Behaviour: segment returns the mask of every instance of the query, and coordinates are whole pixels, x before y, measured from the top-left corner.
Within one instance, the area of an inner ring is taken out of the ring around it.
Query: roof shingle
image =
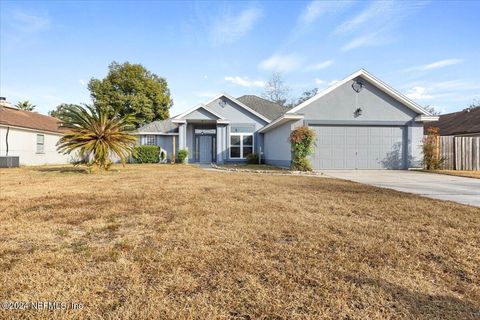
[[[20,110],[16,108],[1,106],[0,109],[0,124],[39,130],[60,133],[64,131],[63,129],[59,128],[60,121],[56,118],[40,114],[35,112]]]
[[[138,129],[138,133],[145,132],[150,132],[169,133],[177,133],[178,131],[178,125],[172,122],[171,119],[166,119],[164,120],[159,120],[146,124]]]
[[[236,99],[239,101],[271,121],[283,115],[287,110],[287,109],[282,106],[275,103],[259,97],[254,95],[244,95]]]
[[[450,135],[471,134],[480,133],[480,108],[475,108],[468,111],[466,110],[458,112],[448,114],[440,115],[440,116],[438,121],[430,122],[426,123],[424,129],[426,134],[429,127],[438,127],[440,130],[440,135],[444,136],[446,135]]]

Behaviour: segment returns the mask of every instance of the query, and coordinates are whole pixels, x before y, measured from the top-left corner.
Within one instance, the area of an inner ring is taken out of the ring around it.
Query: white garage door
[[[310,126],[316,133],[316,144],[315,151],[311,158],[311,163],[315,169],[405,169],[405,127],[395,126],[338,126],[312,125]]]

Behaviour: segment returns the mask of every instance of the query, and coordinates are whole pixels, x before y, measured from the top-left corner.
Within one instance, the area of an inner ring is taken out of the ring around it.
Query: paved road
[[[480,207],[480,179],[468,178],[437,174],[420,172],[396,170],[326,170],[322,171],[325,175],[337,178],[349,180],[379,187],[383,187],[405,192],[414,193],[423,196],[443,200],[448,200]]]

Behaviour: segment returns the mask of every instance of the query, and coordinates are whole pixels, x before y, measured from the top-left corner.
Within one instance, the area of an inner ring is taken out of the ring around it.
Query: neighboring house
[[[154,122],[139,128],[139,144],[153,144],[161,146],[171,157],[174,145],[176,150],[185,148],[189,150],[189,162],[206,163],[228,163],[245,162],[247,155],[253,152],[260,155],[266,163],[288,167],[291,161],[291,150],[288,138],[292,130],[300,126],[309,126],[317,133],[315,151],[311,159],[314,169],[403,169],[420,166],[424,122],[439,120],[437,116],[433,116],[419,105],[398,92],[363,69],[356,72],[313,97],[288,111],[276,104],[252,95],[236,98],[224,93],[179,115],[166,120]]]
[[[49,164],[68,163],[69,157],[61,154],[56,151],[56,143],[62,135],[62,131],[58,127],[59,121],[55,118],[28,111],[20,110],[12,106],[3,99],[0,104],[0,157],[9,156],[18,156],[21,165],[34,165]]]
[[[439,132],[441,136],[480,136],[480,107],[470,109],[466,109],[462,111],[441,115],[437,121],[432,122],[428,123],[425,127],[425,134],[427,134],[427,129],[430,127],[435,127],[439,128]]]

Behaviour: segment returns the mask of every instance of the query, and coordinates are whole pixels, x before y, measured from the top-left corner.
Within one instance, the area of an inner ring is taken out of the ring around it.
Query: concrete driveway
[[[327,176],[353,181],[374,186],[388,188],[404,192],[414,193],[419,195],[436,199],[454,201],[459,203],[471,205],[480,207],[480,179],[469,178],[421,172],[396,170],[324,170],[323,173]]]

